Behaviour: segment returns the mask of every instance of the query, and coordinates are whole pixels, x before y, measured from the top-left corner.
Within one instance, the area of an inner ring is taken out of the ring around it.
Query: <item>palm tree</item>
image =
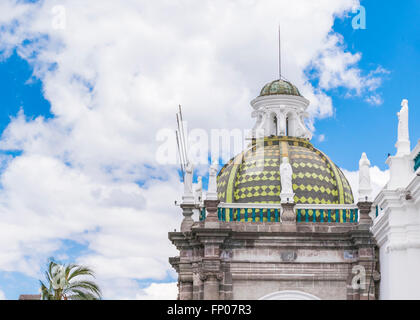
[[[101,299],[101,292],[97,284],[92,281],[87,280],[88,277],[95,277],[94,273],[89,267],[74,264],[62,265],[51,260],[48,266],[48,270],[45,272],[47,281],[48,287],[40,280],[41,288],[41,300],[96,300]]]

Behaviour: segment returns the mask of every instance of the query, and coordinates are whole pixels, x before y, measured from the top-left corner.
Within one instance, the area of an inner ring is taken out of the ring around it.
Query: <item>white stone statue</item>
[[[372,191],[370,175],[370,162],[367,157],[366,153],[363,153],[359,162],[359,201],[363,202],[366,201],[371,201],[371,197]]]
[[[208,190],[206,198],[208,200],[218,200],[217,193],[217,180],[218,166],[217,161],[214,161],[210,167],[209,169],[209,173]]]
[[[282,111],[277,113],[278,131],[278,135],[281,136],[285,136],[286,134],[286,121],[285,116]]]
[[[401,104],[401,109],[399,113],[397,113],[399,121],[398,128],[398,140],[407,140],[409,139],[408,126],[408,100],[404,99]]]
[[[281,193],[280,195],[282,204],[283,203],[290,202],[290,203],[294,202],[293,198],[294,198],[293,188],[292,184],[292,180],[293,172],[292,167],[289,161],[288,157],[283,157],[282,162],[280,166],[281,188]]]
[[[265,136],[268,134],[269,130],[268,125],[269,127],[269,116],[267,108],[262,108],[261,110],[262,114],[260,123],[256,130],[258,135],[262,133],[264,137]]]
[[[192,163],[188,161],[185,169],[184,184],[184,195],[192,195],[193,193],[193,167]]]
[[[409,129],[408,126],[408,111],[409,113],[408,104],[408,100],[404,99],[401,104],[401,109],[399,113],[397,113],[399,121],[398,124],[398,140],[396,145],[397,149],[397,155],[405,155],[410,153]]]
[[[305,113],[301,113],[299,117],[300,121],[299,122],[299,128],[300,128],[302,132],[299,136],[300,137],[305,138],[310,140],[312,139],[312,135],[311,131],[307,128],[305,124],[305,120],[304,120],[308,115]]]
[[[252,113],[252,117],[257,119],[255,124],[253,128],[252,129],[252,135],[255,139],[256,135],[256,132],[260,126],[263,120],[263,113],[260,111],[255,111]]]

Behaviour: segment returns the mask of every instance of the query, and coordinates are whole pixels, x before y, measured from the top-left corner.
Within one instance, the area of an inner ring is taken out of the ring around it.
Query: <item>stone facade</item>
[[[310,142],[311,134],[304,121],[309,103],[292,84],[281,79],[273,82],[263,88],[261,95],[251,102],[256,123],[252,131],[252,141],[246,150],[230,160],[220,171],[216,178],[217,166],[212,164],[209,171],[209,186],[204,203],[191,200],[196,198],[190,194],[193,170],[186,171],[185,190],[181,207],[184,217],[180,232],[169,232],[169,238],[179,251],[179,256],[169,259],[178,274],[179,300],[197,300],[311,299],[376,300],[379,277],[376,244],[370,229],[372,221],[369,215],[371,209],[369,163],[365,154],[361,163],[362,167],[361,186],[363,196],[356,208],[350,185],[341,170],[322,152],[314,148]],[[200,222],[192,221],[192,211],[200,211]]]
[[[279,292],[294,291],[321,299],[360,300],[375,299],[377,290],[377,282],[370,279],[372,272],[378,266],[375,242],[369,229],[371,203],[359,203],[360,215],[359,223],[298,223],[292,224],[260,222],[228,222],[218,221],[215,215],[216,202],[211,205],[211,212],[205,221],[195,222],[188,232],[169,232],[169,238],[181,253],[178,257],[170,258],[170,262],[179,275],[179,300],[199,300],[203,299],[222,300],[256,300]],[[367,274],[358,289],[353,289],[352,282],[362,269]],[[368,298],[369,285],[370,293]]]

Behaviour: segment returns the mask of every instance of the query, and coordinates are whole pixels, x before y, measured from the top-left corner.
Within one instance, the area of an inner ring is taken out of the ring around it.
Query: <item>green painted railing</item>
[[[414,171],[416,171],[419,167],[420,169],[420,152],[414,159]]]
[[[203,207],[200,211],[199,219],[200,221],[204,221],[206,217],[206,208]]]
[[[321,208],[317,209],[303,208],[295,209],[298,223],[357,223],[359,218],[359,213],[357,208],[343,209],[325,209]],[[219,221],[230,222],[230,221],[243,222],[280,222],[280,218],[281,212],[279,208],[245,208],[219,207],[217,213]],[[206,217],[206,211],[204,207],[200,213],[200,221],[204,221]]]
[[[298,223],[358,223],[358,209],[353,209],[296,209]]]
[[[267,222],[280,222],[280,213],[279,209],[269,208],[264,209],[262,208],[230,208],[218,207],[218,217],[220,221],[224,221],[229,222],[229,221],[254,222],[258,222],[262,221]]]

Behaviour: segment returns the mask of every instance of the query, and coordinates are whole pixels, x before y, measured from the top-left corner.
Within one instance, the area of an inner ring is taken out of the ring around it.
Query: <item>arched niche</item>
[[[305,292],[300,291],[296,291],[287,290],[283,291],[280,291],[272,293],[269,294],[259,299],[260,300],[321,300],[321,299],[315,296]]]

